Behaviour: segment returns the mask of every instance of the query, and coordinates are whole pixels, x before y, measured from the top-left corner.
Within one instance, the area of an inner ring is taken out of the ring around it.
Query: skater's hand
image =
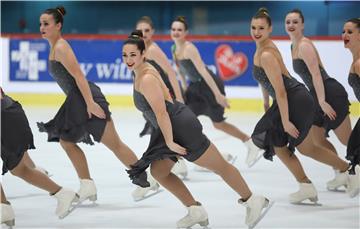
[[[223,94],[220,94],[216,96],[216,100],[218,104],[219,104],[223,107],[226,108],[230,108],[229,104],[226,98]]]
[[[168,147],[171,151],[175,152],[181,155],[187,155],[187,150],[183,147],[176,143],[172,141],[173,142],[170,142],[166,143]]]
[[[321,108],[326,115],[331,119],[329,120],[335,120],[336,118],[336,113],[333,109],[330,104],[329,104],[325,101],[321,102],[320,103]]]
[[[299,132],[298,130],[292,122],[288,121],[284,123],[283,122],[283,126],[285,131],[286,132],[291,136],[294,138],[298,138],[299,136]]]
[[[104,110],[101,108],[99,104],[98,104],[94,101],[87,106],[88,117],[91,118],[92,116],[92,114],[101,119],[105,119],[106,117]]]

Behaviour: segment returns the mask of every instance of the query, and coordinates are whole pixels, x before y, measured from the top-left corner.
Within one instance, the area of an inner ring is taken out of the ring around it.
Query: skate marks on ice
[[[29,194],[19,195],[11,196],[7,197],[7,199],[12,200],[18,199],[29,198],[43,196],[48,196],[48,194],[44,193],[31,193],[33,194]]]

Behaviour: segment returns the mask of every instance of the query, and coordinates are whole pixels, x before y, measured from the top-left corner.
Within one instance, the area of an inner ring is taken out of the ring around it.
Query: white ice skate
[[[1,203],[1,224],[5,224],[6,225],[10,228],[12,228],[15,224],[15,215],[12,206],[9,204],[7,204]]]
[[[314,205],[319,206],[322,205],[317,203],[318,199],[317,191],[315,187],[312,183],[299,183],[299,190],[296,192],[289,195],[289,200],[291,204],[310,205]],[[312,203],[308,204],[309,203],[304,203],[302,202],[309,199]]]
[[[63,219],[64,218],[76,208],[79,196],[73,191],[65,188],[61,188],[57,193],[53,195],[57,200],[57,207],[55,212],[59,219]]]
[[[94,181],[90,179],[80,179],[80,188],[78,192],[79,198],[79,203],[81,203],[87,200],[89,200],[93,202],[94,205],[97,198],[97,190]]]
[[[53,174],[50,174],[47,170],[42,167],[38,166],[34,166],[36,167],[34,169],[44,174],[49,177],[53,176],[51,175]]]
[[[359,194],[360,190],[359,183],[360,185],[360,166],[358,165],[356,165],[355,170],[355,174],[353,175],[349,174],[348,170],[346,173],[348,174],[348,182],[346,191],[351,198],[353,198],[357,196]]]
[[[199,224],[200,226],[207,227],[209,223],[207,213],[203,207],[199,202],[198,205],[195,205],[188,207],[187,206],[188,214],[177,222],[177,228],[189,228],[193,226],[194,225]]]
[[[187,180],[188,170],[185,162],[184,159],[180,158],[179,158],[177,163],[175,163],[171,171],[173,173],[184,180]]]
[[[247,149],[247,154],[246,161],[245,161],[249,168],[253,166],[256,162],[260,160],[262,156],[261,152],[260,154],[261,149],[258,148],[253,142],[251,138],[248,141],[244,142],[245,145]]]
[[[335,192],[343,191],[340,189],[343,185],[346,189],[347,186],[348,180],[348,174],[346,172],[342,173],[339,172],[339,170],[334,170],[335,172],[335,178],[327,182],[326,186],[329,191],[337,191]]]
[[[245,223],[248,227],[250,229],[254,228],[261,219],[263,218],[274,203],[273,201],[270,201],[266,198],[262,196],[257,196],[253,195],[245,202],[240,199],[239,198],[239,203],[246,207],[246,214]]]
[[[132,196],[135,202],[140,201],[148,198],[157,194],[163,190],[158,189],[160,188],[160,187],[158,183],[150,174],[151,173],[147,173],[147,179],[150,184],[150,187],[143,188],[138,186],[132,193]]]

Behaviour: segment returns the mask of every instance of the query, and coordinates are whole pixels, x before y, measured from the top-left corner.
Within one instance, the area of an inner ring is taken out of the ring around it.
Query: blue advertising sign
[[[95,82],[106,83],[132,83],[131,73],[122,61],[121,53],[123,41],[117,40],[99,40],[76,39],[68,41],[73,49],[81,68],[88,80]],[[198,41],[194,43],[197,47],[206,65],[225,81],[225,85],[230,85],[257,86],[257,82],[252,79],[251,66],[253,65],[252,58],[256,48],[253,42]],[[10,81],[25,81],[46,82],[53,81],[48,72],[48,65],[49,47],[48,42],[42,39],[11,39],[9,49],[10,59]],[[172,41],[159,41],[158,44],[171,61],[171,49]]]

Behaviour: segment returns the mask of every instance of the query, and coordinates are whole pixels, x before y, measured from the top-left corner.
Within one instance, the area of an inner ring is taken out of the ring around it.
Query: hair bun
[[[65,8],[63,7],[65,6],[57,6],[56,9],[62,16],[65,16],[66,12]]]
[[[138,38],[142,39],[143,38],[143,34],[141,30],[136,30],[132,32],[131,33],[129,37],[130,38]]]
[[[182,22],[185,23],[186,23],[186,19],[185,16],[179,16],[178,15],[177,20]]]
[[[258,13],[267,14],[265,15],[269,16],[269,11],[266,9],[268,8],[263,7],[259,8],[260,9],[256,12]]]

